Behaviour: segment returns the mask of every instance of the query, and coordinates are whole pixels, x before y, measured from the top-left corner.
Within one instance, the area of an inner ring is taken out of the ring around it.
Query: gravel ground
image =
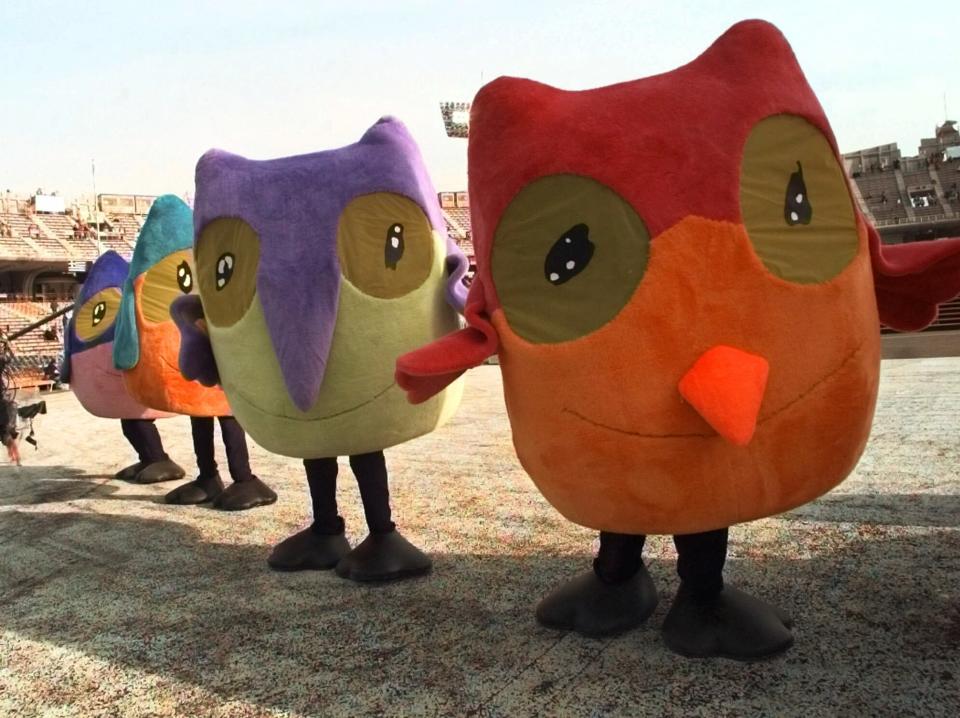
[[[169,507],[157,501],[172,485],[137,486],[115,482],[109,476],[132,459],[117,422],[87,416],[70,392],[47,396],[50,413],[38,427],[40,450],[25,447],[23,468],[0,464],[0,715],[7,716],[512,716],[913,716],[960,716],[960,358],[885,361],[874,435],[854,475],[825,498],[782,516],[737,527],[732,532],[728,579],[794,614],[796,645],[783,657],[759,663],[684,660],[664,648],[658,630],[677,585],[672,542],[663,536],[649,539],[646,554],[662,599],[647,625],[616,639],[594,640],[538,627],[532,610],[544,593],[588,566],[595,544],[592,532],[568,523],[542,499],[515,460],[503,405],[498,367],[482,367],[469,375],[465,402],[455,419],[440,431],[389,451],[395,517],[406,535],[435,558],[433,575],[384,587],[359,586],[325,573],[276,574],[264,562],[270,546],[307,523],[306,489],[300,464],[250,445],[254,470],[281,495],[275,506],[229,515],[203,507]],[[339,497],[353,542],[365,535],[356,484],[344,463]],[[170,455],[192,469],[188,421],[179,417],[158,423]]]

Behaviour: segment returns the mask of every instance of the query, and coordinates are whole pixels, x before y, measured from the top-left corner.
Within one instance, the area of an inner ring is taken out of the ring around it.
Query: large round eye
[[[338,227],[337,242],[342,273],[346,280],[368,295],[386,299],[400,297],[419,287],[429,276],[433,260],[433,233],[427,217],[418,204],[407,198],[394,193],[378,192],[357,197],[348,204],[341,215]]]
[[[649,251],[649,233],[635,210],[616,192],[595,180],[583,176],[561,174],[541,178],[527,185],[513,199],[503,215],[495,233],[491,260],[494,284],[508,322],[517,334],[533,343],[551,343],[572,340],[593,332],[614,318],[629,300],[645,272]]]
[[[112,287],[102,290],[87,300],[74,314],[75,330],[77,336],[82,342],[89,343],[108,331],[114,324],[121,300],[121,293],[119,288]]]
[[[141,293],[141,309],[145,320],[156,323],[171,321],[170,307],[174,300],[185,294],[190,294],[194,288],[194,274],[192,266],[192,254],[190,250],[181,250],[166,257],[152,267],[145,273]]]
[[[193,282],[192,271],[187,261],[181,261],[177,268],[177,283],[182,293],[189,294],[193,287]]]
[[[246,222],[240,218],[224,217],[209,222],[200,233],[196,245],[196,261],[199,289],[206,317],[212,325],[220,327],[232,326],[246,314],[256,293],[256,278],[259,262],[260,247],[258,233]]]
[[[102,322],[106,315],[106,303],[101,301],[95,305],[92,311],[92,325],[97,326]]]
[[[217,292],[226,288],[232,278],[235,261],[233,253],[225,252],[218,257],[215,272],[215,285]]]
[[[818,129],[802,118],[791,115],[775,115],[760,121],[752,130],[745,145],[741,169],[740,200],[744,223],[757,254],[769,271],[783,279],[804,284],[824,282],[836,276],[851,262],[858,250],[858,235],[852,200],[844,173],[828,141]]]

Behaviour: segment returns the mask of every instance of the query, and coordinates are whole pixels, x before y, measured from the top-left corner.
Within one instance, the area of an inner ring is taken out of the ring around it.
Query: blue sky
[[[393,114],[405,121],[419,142],[438,188],[458,189],[466,186],[466,142],[445,138],[437,104],[441,99],[470,100],[481,84],[503,74],[529,77],[571,90],[604,85],[669,70],[694,58],[730,25],[744,18],[761,17],[777,24],[790,41],[833,126],[843,151],[897,140],[906,155],[944,119],[944,92],[951,112],[960,117],[960,54],[954,10],[942,14],[905,2],[741,1],[603,2],[446,1],[230,2],[128,0],[121,2],[3,2],[0,9],[0,189],[29,192],[40,186],[72,196],[90,191],[90,158],[96,158],[98,192],[156,193],[192,191],[194,162],[211,146],[259,159],[326,149],[355,141],[381,114]]]

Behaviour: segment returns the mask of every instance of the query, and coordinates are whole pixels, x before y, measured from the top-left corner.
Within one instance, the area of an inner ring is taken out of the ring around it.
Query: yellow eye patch
[[[511,329],[528,341],[536,343],[553,343],[573,340],[589,334],[613,319],[626,304],[645,273],[650,245],[649,232],[636,211],[618,194],[608,187],[588,177],[569,174],[544,176],[525,186],[512,200],[495,231],[492,258],[492,270],[495,287]]]
[[[119,288],[112,287],[102,290],[89,299],[76,311],[74,319],[77,337],[85,343],[93,341],[112,327],[115,321],[121,300],[121,293]]]
[[[217,218],[206,225],[198,238],[196,249],[197,279],[206,317],[214,326],[223,327],[231,326],[245,315],[256,293],[256,278],[260,255],[259,237],[251,226],[240,218]]]
[[[855,256],[859,246],[855,215],[846,177],[828,141],[818,129],[801,117],[790,115],[775,115],[760,121],[753,129],[745,145],[741,169],[740,201],[743,221],[758,256],[770,272],[786,280],[807,284],[828,281],[841,272]]]
[[[158,323],[171,321],[170,307],[175,298],[194,292],[194,276],[192,252],[188,250],[181,250],[166,257],[145,273],[140,294],[142,315],[147,321]]]
[[[395,193],[379,192],[358,197],[350,202],[341,215],[338,227],[337,243],[342,275],[352,284],[365,294],[380,298],[396,298],[407,294],[423,284],[430,273],[433,257],[433,235],[429,221],[421,208],[411,200]]]

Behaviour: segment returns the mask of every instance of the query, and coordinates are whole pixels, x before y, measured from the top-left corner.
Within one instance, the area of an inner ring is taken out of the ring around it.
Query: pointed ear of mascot
[[[140,402],[155,409],[194,416],[226,416],[232,414],[222,390],[217,387],[207,387],[185,378],[178,367],[181,344],[180,333],[171,314],[172,306],[179,297],[196,296],[193,253],[193,215],[189,207],[175,195],[164,195],[155,200],[138,237],[120,303],[113,354],[114,365],[122,371],[128,392]]]
[[[684,534],[708,531],[784,511],[818,497],[844,479],[859,458],[869,434],[879,377],[879,323],[899,329],[920,329],[935,318],[938,304],[960,293],[960,241],[951,239],[884,247],[853,201],[829,124],[783,35],[767,22],[751,21],[735,25],[696,60],[670,73],[581,92],[564,91],[526,79],[500,78],[481,89],[472,105],[468,160],[477,274],[467,299],[466,328],[398,358],[396,380],[416,403],[497,352],[515,447],[520,461],[548,500],[569,519],[595,529],[626,534]],[[705,122],[713,129],[712,142],[705,145],[699,133]]]

